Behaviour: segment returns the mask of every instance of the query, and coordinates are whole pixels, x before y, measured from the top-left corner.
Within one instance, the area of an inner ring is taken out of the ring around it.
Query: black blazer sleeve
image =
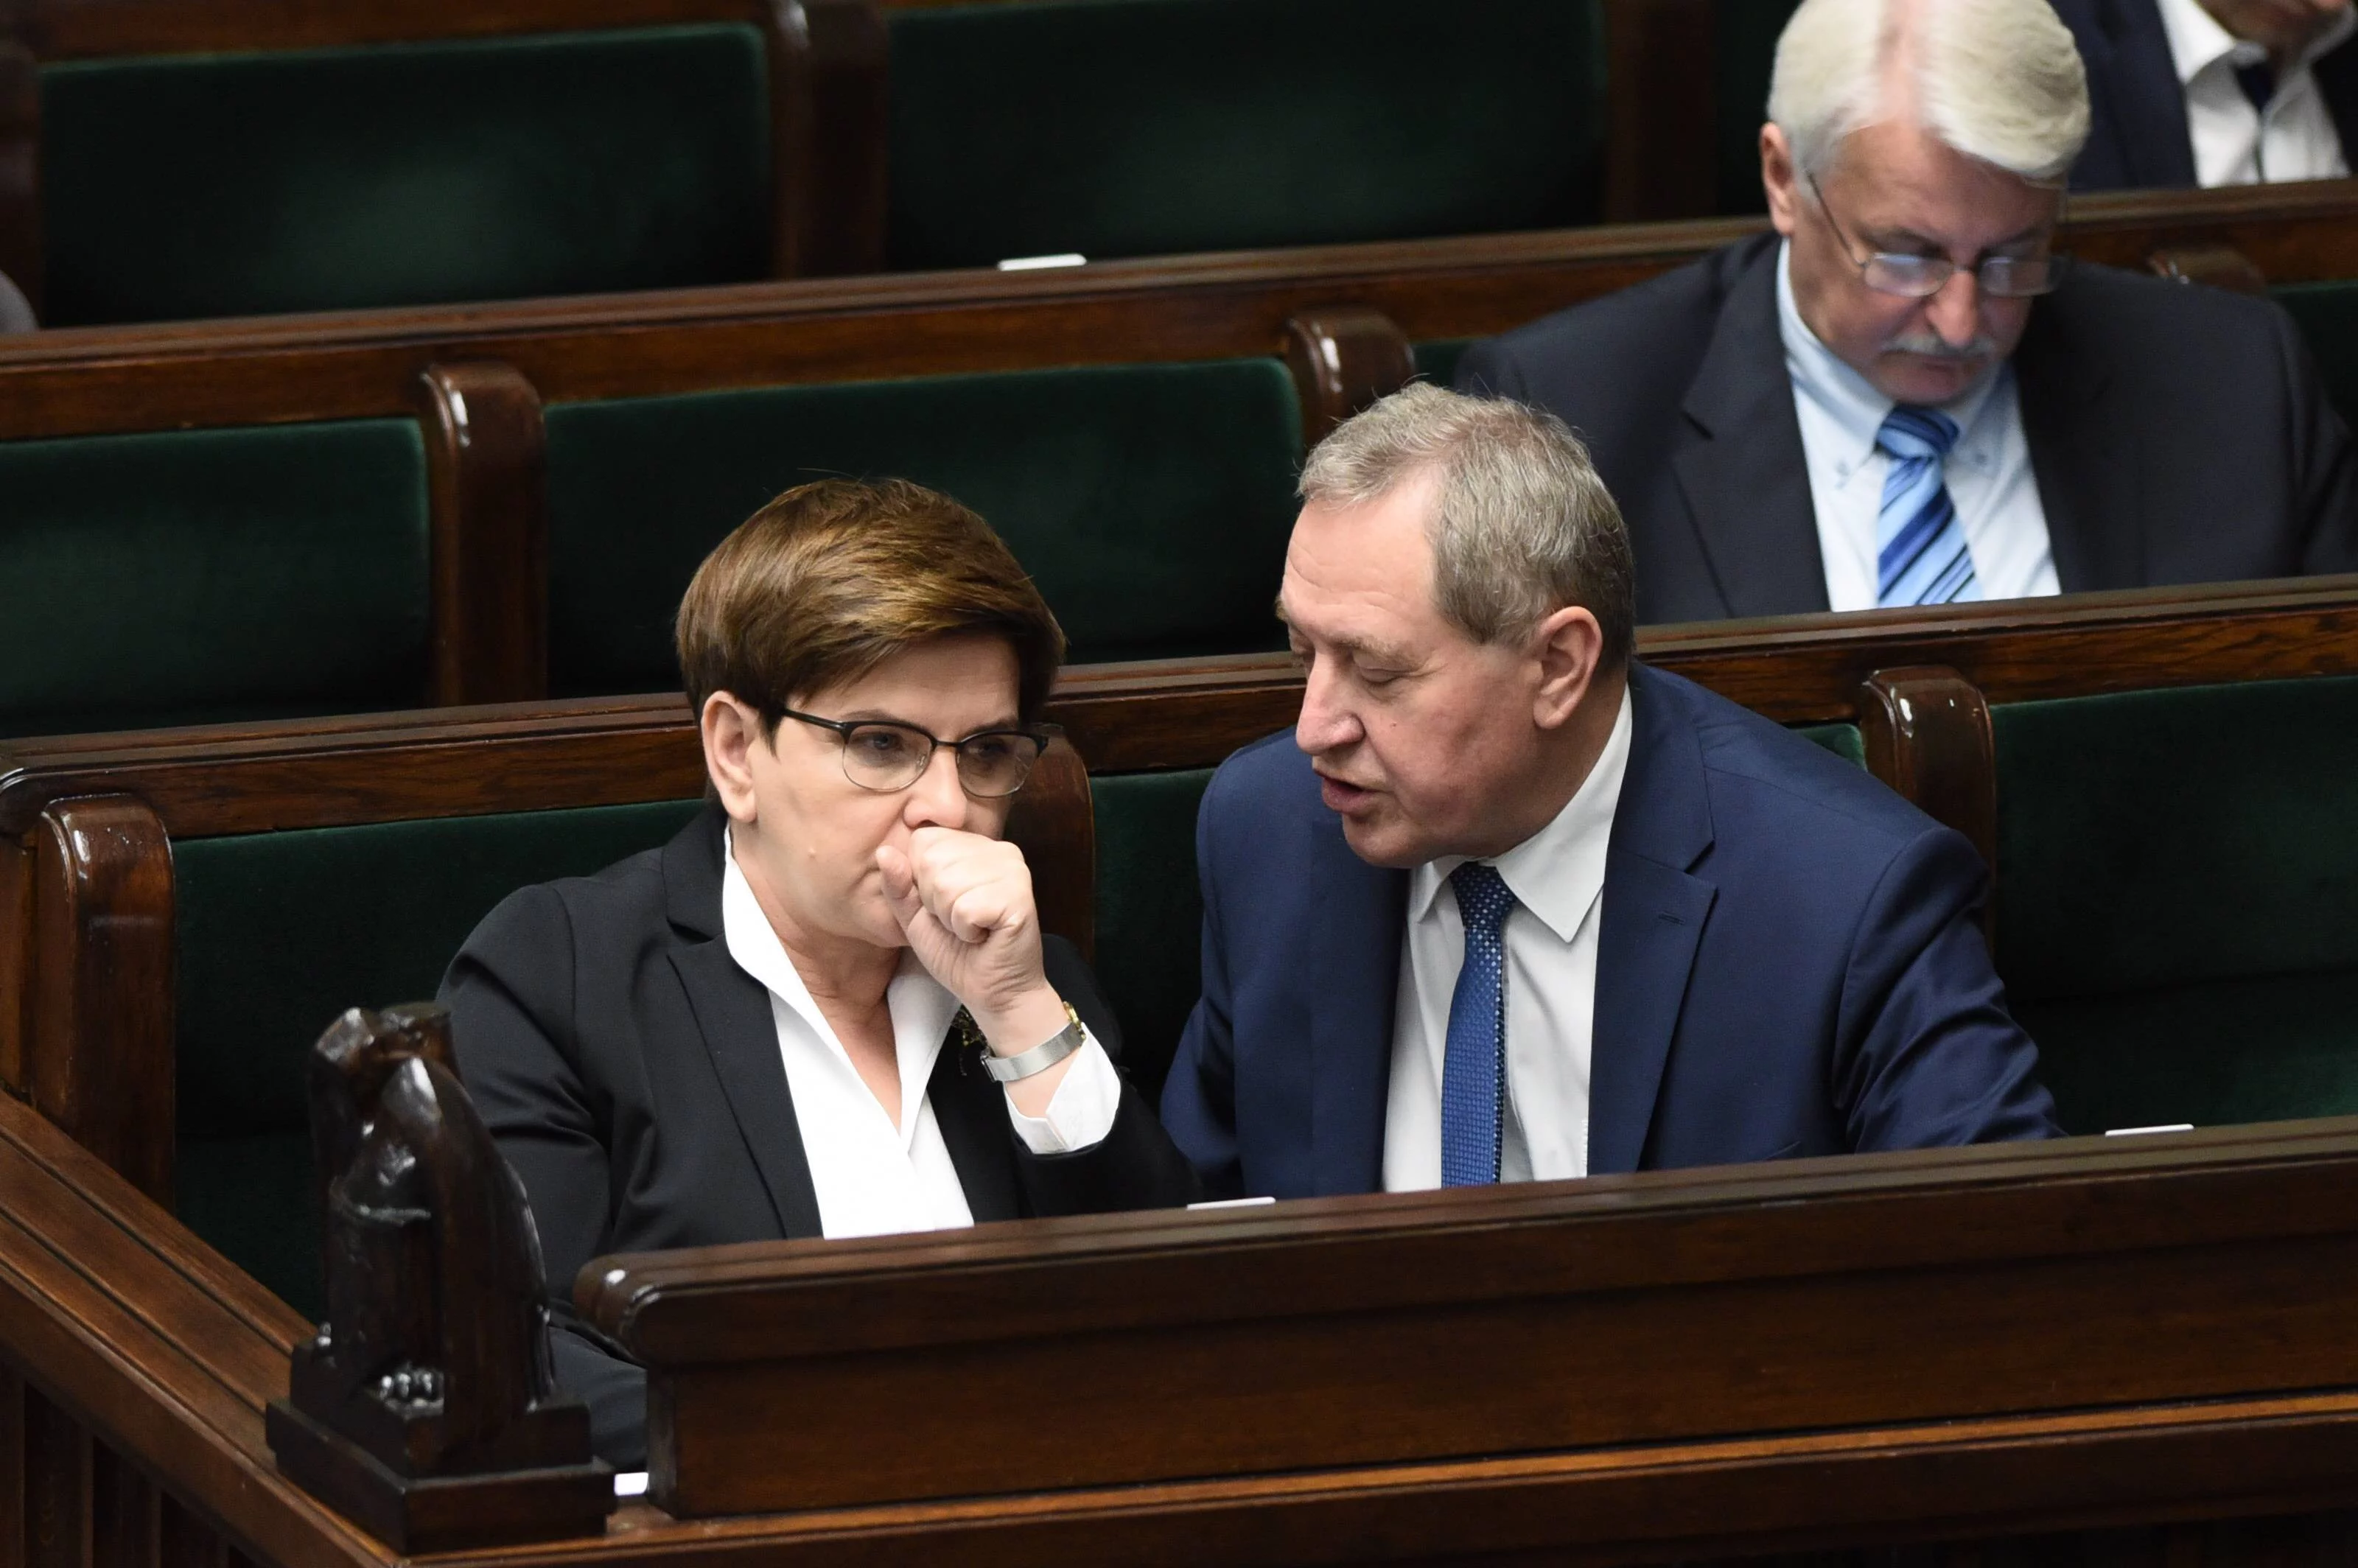
[[[2291,412],[2292,464],[2296,479],[2300,571],[2306,576],[2358,571],[2358,474],[2353,474],[2351,432],[2329,396],[2317,366],[2297,326],[2282,309],[2270,311],[2287,380],[2287,406]]]
[[[1103,1141],[1086,1149],[1051,1156],[1033,1153],[1009,1120],[1008,1130],[1017,1153],[1019,1173],[1030,1212],[1043,1216],[1178,1206],[1203,1196],[1194,1166],[1181,1153],[1126,1072],[1115,1122]],[[1076,1011],[1120,1071],[1121,1036],[1118,1022],[1078,952],[1061,937],[1048,937],[1044,944],[1044,964],[1048,980]]]
[[[590,1405],[594,1450],[621,1469],[644,1468],[644,1372],[576,1316],[569,1286],[582,1266],[606,1249],[611,1109],[587,1081],[573,1053],[576,947],[568,909],[551,888],[525,888],[500,904],[470,938],[446,975],[439,999],[451,1009],[462,1080],[499,1147],[525,1185],[541,1240],[557,1383]]]

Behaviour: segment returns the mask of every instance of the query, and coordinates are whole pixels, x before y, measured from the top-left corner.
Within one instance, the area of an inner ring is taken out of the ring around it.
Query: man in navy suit
[[[1849,763],[1689,682],[1633,663],[1634,581],[1627,531],[1585,449],[1558,419],[1519,405],[1413,384],[1338,427],[1310,457],[1280,602],[1307,679],[1297,729],[1248,747],[1222,765],[1198,820],[1205,983],[1163,1097],[1164,1123],[1216,1195],[1303,1196],[2053,1135],[2033,1045],[2008,1015],[1978,924],[1985,875],[1972,848]]]
[[[2088,140],[2071,173],[2073,189],[2183,188],[2344,177],[2350,170],[2348,150],[2358,146],[2358,18],[2349,0],[2052,0],[2085,62],[2092,113]]]

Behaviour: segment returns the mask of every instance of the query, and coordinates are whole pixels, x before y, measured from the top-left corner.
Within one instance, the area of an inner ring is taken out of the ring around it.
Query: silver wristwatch
[[[1087,1036],[1076,1014],[1068,1002],[1065,1006],[1067,1024],[1043,1044],[1015,1055],[1003,1057],[990,1052],[986,1044],[983,1053],[983,1066],[990,1077],[1001,1083],[1018,1082],[1044,1071],[1076,1053],[1086,1044]]]

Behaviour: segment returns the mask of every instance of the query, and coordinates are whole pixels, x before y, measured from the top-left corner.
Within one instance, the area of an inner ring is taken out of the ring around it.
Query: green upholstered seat
[[[1594,220],[1598,190],[1604,58],[1595,0],[1048,0],[1026,5],[983,5],[892,11],[891,256],[903,268],[987,265],[1003,258],[1066,252],[1102,257],[1549,227]]]
[[[1714,6],[1714,81],[1716,211],[1727,215],[1765,212],[1767,203],[1761,184],[1758,137],[1764,121],[1776,46],[1783,29],[1799,5],[1799,0],[1717,0]]]
[[[1998,958],[2015,1011],[2040,1045],[2043,1072],[2071,1131],[2192,1121],[2200,1125],[2358,1111],[2358,678],[2325,678],[2100,696],[1995,708],[1999,795]]]
[[[764,45],[751,25],[711,24],[579,34],[235,55],[195,55],[55,63],[41,71],[41,167],[48,320],[59,325],[480,299],[737,281],[763,276],[769,220],[769,127]]]
[[[321,1290],[302,1065],[313,1041],[344,1009],[432,999],[448,962],[481,916],[518,886],[591,871],[669,839],[701,803],[679,802],[394,823],[175,841],[178,964],[177,1210],[195,1232],[300,1311],[317,1316]]]
[[[2293,317],[2317,362],[2330,398],[2347,422],[2358,427],[2358,283],[2342,281],[2288,286],[2274,290],[2274,297]]]
[[[429,622],[427,478],[423,445],[414,421],[389,419],[299,426],[106,436],[0,444],[0,735],[58,732],[413,705],[424,687]]]
[[[670,626],[694,568],[719,539],[780,491],[822,476],[902,477],[932,486],[972,506],[999,530],[1039,583],[1081,661],[1276,646],[1279,633],[1271,608],[1294,507],[1292,488],[1302,453],[1298,406],[1286,369],[1274,360],[1130,365],[734,391],[551,406],[546,415],[550,510],[552,684],[560,694],[660,690],[677,683]]]
[[[1125,1030],[1125,1067],[1152,1093],[1158,1096],[1183,1029],[1199,994],[1201,909],[1195,849],[1195,815],[1213,769],[1099,775],[1092,779],[1097,833],[1097,972]],[[1802,727],[1798,732],[1855,763],[1864,762],[1863,739],[1855,725]]]

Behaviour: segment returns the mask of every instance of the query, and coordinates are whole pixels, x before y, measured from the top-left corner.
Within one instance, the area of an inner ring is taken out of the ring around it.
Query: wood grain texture
[[[175,1143],[174,925],[171,852],[164,824],[137,799],[117,795],[59,801],[43,812],[38,836],[32,949],[38,955],[27,1068],[30,1098],[39,1110],[159,1203],[170,1202]]]
[[[1109,262],[1045,273],[973,271],[804,280],[626,295],[45,332],[26,342],[0,341],[0,438],[408,414],[416,377],[432,362],[491,358],[512,364],[550,402],[773,384],[1142,361],[1177,361],[1282,353],[1289,318],[1344,307],[1380,311],[1412,341],[1485,336],[1643,280],[1759,229],[1749,218]],[[2068,240],[2082,255],[2135,268],[2161,243],[2232,243],[2277,283],[2358,276],[2358,185],[2338,181],[2187,192],[2105,194],[2074,202]]]
[[[0,836],[0,1088],[22,1097],[29,1094],[26,1052],[32,1033],[35,956],[33,949],[33,901],[35,854],[32,846]]]
[[[1379,311],[1344,308],[1290,318],[1285,326],[1285,356],[1300,402],[1304,449],[1314,446],[1339,423],[1408,383],[1416,373],[1414,352],[1406,336]]]
[[[1997,871],[1996,837],[1997,781],[1994,733],[1987,700],[1983,692],[1953,670],[1943,666],[1911,666],[1876,671],[1860,687],[1858,718],[1868,770],[1935,820],[1963,834],[1973,844],[1994,880]],[[1994,895],[1984,907],[1984,933],[1995,952],[1996,911]]]
[[[426,439],[429,479],[431,644],[428,702],[447,705],[535,699],[547,692],[548,577],[546,431],[537,391],[518,372],[498,362],[474,361],[428,366],[418,378],[414,399]]]
[[[23,1484],[26,1531],[24,1555],[27,1568],[92,1568],[92,1473],[93,1447],[90,1435],[75,1417],[39,1390],[29,1387],[25,1390],[22,1426],[25,1463]]]
[[[772,1243],[599,1260],[584,1270],[577,1304],[649,1365],[654,1500],[677,1515],[724,1513],[1559,1450],[2332,1390],[2358,1379],[2358,1353],[2342,1331],[2337,1290],[2358,1281],[2358,1119],[2184,1137],[2161,1147],[2096,1139],[1284,1205],[1273,1209],[1109,1216],[855,1244]],[[1046,1423],[1055,1444],[1024,1442]]]
[[[40,98],[37,60],[27,49],[0,38],[0,270],[17,287],[38,315],[41,308],[45,274],[40,198]]]
[[[871,0],[768,0],[773,133],[773,274],[778,277],[825,276],[881,271],[885,265],[889,211],[890,39],[882,16]]]

